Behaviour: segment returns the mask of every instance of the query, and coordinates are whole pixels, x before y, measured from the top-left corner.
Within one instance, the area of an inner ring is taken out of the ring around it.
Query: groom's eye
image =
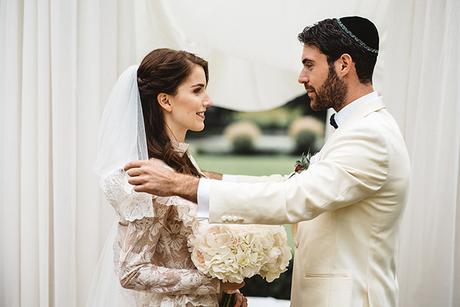
[[[308,70],[312,70],[313,66],[314,66],[313,61],[309,60],[310,59],[305,59],[303,62],[304,67],[308,69]]]

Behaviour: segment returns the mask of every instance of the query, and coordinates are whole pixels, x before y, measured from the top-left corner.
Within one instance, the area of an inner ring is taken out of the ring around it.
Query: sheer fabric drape
[[[97,179],[92,172],[96,151],[98,120],[106,97],[121,71],[135,61],[134,11],[130,1],[93,1],[85,0],[55,1],[41,0],[35,1],[8,0],[0,2],[0,120],[1,134],[0,236],[0,306],[83,306],[89,282],[111,222],[111,209],[102,205]]]
[[[460,2],[453,0],[395,1],[388,15],[392,17],[389,33],[385,62],[384,94],[386,102],[400,124],[406,139],[411,158],[412,178],[408,203],[401,226],[399,258],[400,306],[418,306],[422,307],[441,306],[460,306],[460,245],[460,209],[459,190],[460,127],[460,66],[458,58],[460,51]]]
[[[68,1],[40,0],[2,0],[0,7],[0,306],[84,306],[90,279],[106,236],[114,218],[108,205],[103,203],[92,167],[95,158],[98,122],[106,98],[119,73],[132,64],[136,64],[147,51],[159,47],[183,48],[197,52],[210,61],[210,90],[216,104],[243,110],[260,110],[276,106],[304,91],[296,84],[301,47],[296,40],[296,34],[306,25],[327,17],[360,14],[375,21],[382,35],[381,54],[377,68],[375,83],[401,127],[409,148],[413,174],[408,205],[402,222],[399,255],[400,307],[460,306],[460,203],[459,199],[460,119],[460,3],[454,0],[320,1],[291,1],[287,4],[263,1],[244,1],[218,2],[209,0],[185,1],[72,0]]]

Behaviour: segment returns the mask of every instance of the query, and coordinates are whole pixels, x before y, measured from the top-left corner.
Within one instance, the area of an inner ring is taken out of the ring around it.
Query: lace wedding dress
[[[209,278],[198,271],[192,263],[186,240],[192,231],[193,224],[197,222],[196,217],[196,204],[190,202],[179,197],[153,197],[145,193],[135,193],[127,181],[128,175],[122,170],[118,170],[107,177],[102,184],[102,188],[108,201],[114,208],[119,218],[113,246],[114,271],[119,281],[117,285],[124,294],[124,298],[132,303],[125,303],[124,306],[152,307],[157,306],[163,307],[182,306],[218,306],[218,294],[220,290],[220,284],[218,280]],[[99,304],[108,304],[99,296]],[[113,301],[113,297],[106,298]]]

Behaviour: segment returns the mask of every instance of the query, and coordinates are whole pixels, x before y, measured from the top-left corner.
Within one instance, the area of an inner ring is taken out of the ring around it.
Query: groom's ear
[[[172,112],[172,106],[171,104],[169,95],[168,95],[164,93],[159,93],[157,96],[157,101],[160,106],[164,111],[168,112]]]
[[[335,64],[337,73],[340,77],[344,77],[345,75],[349,74],[350,70],[351,70],[353,65],[353,61],[350,55],[346,53],[344,53],[337,59]]]

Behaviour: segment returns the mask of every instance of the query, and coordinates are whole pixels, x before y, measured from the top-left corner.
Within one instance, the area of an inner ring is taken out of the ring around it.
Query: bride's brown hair
[[[161,108],[157,100],[158,94],[163,93],[171,95],[175,95],[178,88],[192,72],[193,65],[198,65],[202,67],[205,73],[206,83],[208,82],[208,62],[199,57],[189,52],[164,48],[152,50],[142,61],[137,72],[137,80],[141,100],[147,143],[148,154],[149,158],[157,158],[162,160],[178,172],[192,175],[200,177],[200,174],[194,166],[186,154],[182,156],[175,152],[170,140],[166,132],[166,126]]]

